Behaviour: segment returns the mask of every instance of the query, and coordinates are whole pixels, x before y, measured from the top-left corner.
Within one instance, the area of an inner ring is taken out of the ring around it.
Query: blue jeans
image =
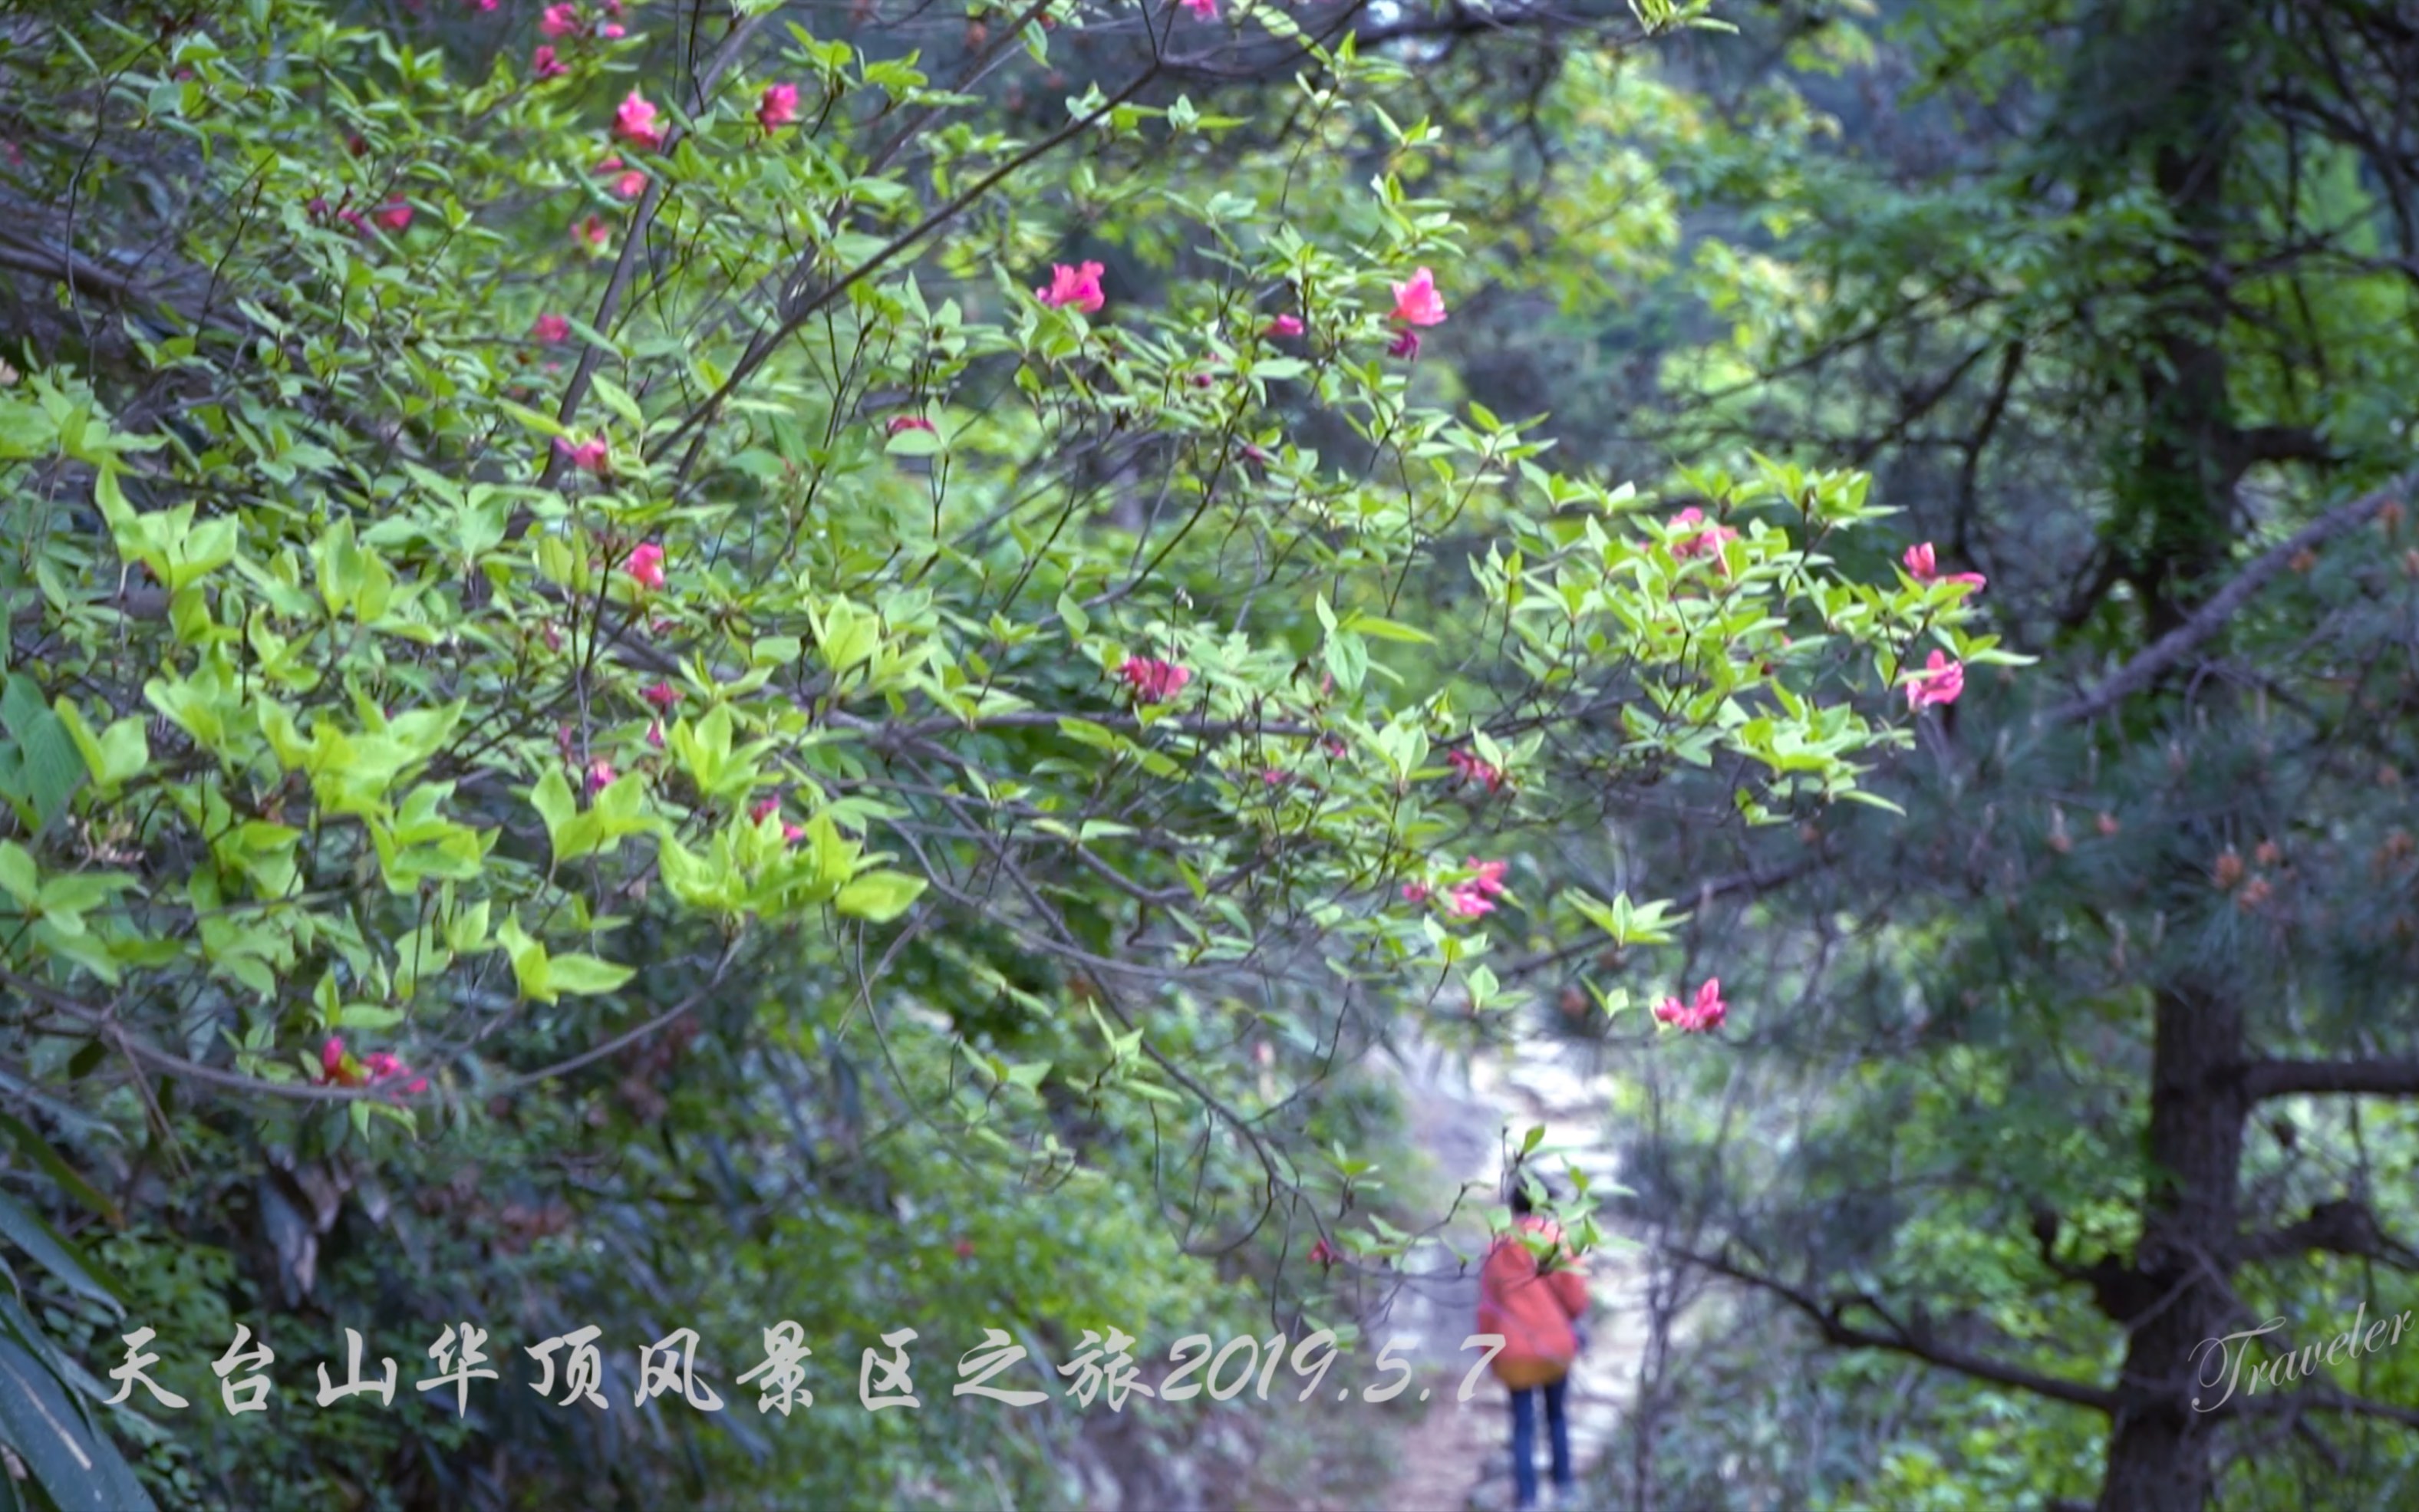
[[[1568,1493],[1575,1486],[1564,1405],[1567,1378],[1539,1387],[1511,1392],[1512,1454],[1518,1508],[1534,1507],[1539,1493],[1534,1458],[1536,1398],[1542,1393],[1549,1439],[1552,1477],[1557,1489]]]

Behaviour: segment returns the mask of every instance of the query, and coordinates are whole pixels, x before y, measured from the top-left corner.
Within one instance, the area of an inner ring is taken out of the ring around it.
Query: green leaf
[[[115,1203],[100,1193],[69,1165],[37,1131],[13,1115],[0,1109],[0,1132],[5,1132],[21,1151],[43,1168],[67,1194],[114,1225],[122,1224],[122,1217]]]
[[[910,906],[926,887],[925,879],[894,871],[877,870],[864,873],[843,886],[833,903],[839,914],[879,923],[894,919]]]
[[[55,1376],[16,1337],[13,1326],[0,1339],[0,1432],[59,1512],[153,1512],[155,1505],[112,1443],[92,1428]]]
[[[634,968],[607,962],[590,954],[569,953],[551,956],[547,963],[547,986],[555,992],[589,995],[615,992],[635,976]]]
[[[550,766],[545,775],[530,790],[530,799],[547,826],[550,849],[559,860],[562,856],[562,830],[577,815],[577,806],[564,773],[560,766]]]
[[[0,1234],[17,1245],[46,1271],[80,1295],[103,1304],[121,1317],[125,1311],[122,1302],[98,1277],[77,1252],[40,1218],[6,1195],[0,1193]]]
[[[5,890],[22,905],[33,905],[39,893],[39,874],[30,855],[14,841],[0,841],[0,890]]]

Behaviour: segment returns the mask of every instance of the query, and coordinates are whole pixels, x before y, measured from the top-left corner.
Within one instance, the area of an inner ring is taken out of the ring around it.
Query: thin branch
[[[2361,526],[2411,489],[2419,473],[2407,473],[2385,486],[2326,513],[2254,560],[2242,572],[2190,617],[2091,691],[2046,712],[2041,718],[2049,725],[2057,725],[2097,717],[2148,687],[2213,636],[2298,555]]]
[[[2117,1395],[2105,1389],[2046,1375],[1975,1354],[1937,1341],[1891,1319],[1869,1298],[1824,1301],[1777,1279],[1740,1268],[1726,1259],[1667,1246],[1664,1252],[1673,1257],[1778,1296],[1813,1321],[1826,1343],[1840,1347],[1874,1350],[1904,1355],[1980,1380],[2112,1414],[2117,1407]],[[1849,1306],[1862,1306],[1882,1318],[1889,1332],[1876,1332],[1848,1323],[1841,1317]]]

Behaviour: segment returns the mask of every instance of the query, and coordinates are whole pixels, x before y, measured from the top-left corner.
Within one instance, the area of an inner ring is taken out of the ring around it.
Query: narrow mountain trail
[[[1425,1418],[1406,1435],[1394,1479],[1368,1505],[1393,1512],[1496,1512],[1512,1504],[1508,1412],[1504,1389],[1484,1377],[1466,1404],[1456,1399],[1461,1380],[1478,1356],[1458,1347],[1475,1327],[1477,1257],[1485,1252],[1487,1219],[1498,1204],[1504,1152],[1535,1124],[1547,1130],[1537,1156],[1546,1174],[1559,1176],[1566,1164],[1584,1172],[1598,1193],[1609,1191],[1617,1176],[1617,1153],[1604,1141],[1610,1081],[1585,1064],[1586,1049],[1526,1026],[1513,1043],[1465,1065],[1427,1045],[1408,1051],[1403,1074],[1414,1141],[1430,1159],[1441,1197],[1463,1191],[1462,1210],[1443,1234],[1420,1245],[1404,1267],[1412,1277],[1369,1327],[1372,1337],[1419,1335],[1414,1360],[1436,1376],[1435,1394]],[[1581,1480],[1615,1440],[1648,1343],[1641,1300],[1645,1273],[1631,1251],[1610,1250],[1589,1257],[1591,1344],[1573,1372],[1567,1403],[1574,1464]],[[1542,1422],[1538,1458],[1541,1485],[1548,1480]],[[1453,1251],[1471,1259],[1465,1270]]]

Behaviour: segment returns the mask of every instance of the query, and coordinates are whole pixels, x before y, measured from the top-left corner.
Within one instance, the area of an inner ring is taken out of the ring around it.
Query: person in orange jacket
[[[1495,1242],[1481,1269],[1477,1333],[1502,1335],[1505,1342],[1491,1366],[1509,1390],[1512,1417],[1512,1454],[1518,1509],[1535,1507],[1538,1490],[1534,1456],[1536,1407],[1542,1394],[1550,1447],[1551,1471],[1558,1502],[1567,1503],[1576,1492],[1564,1404],[1568,1372],[1582,1345],[1577,1322],[1589,1306],[1586,1280],[1557,1225],[1534,1211],[1525,1178],[1516,1174],[1509,1200],[1514,1227]]]

